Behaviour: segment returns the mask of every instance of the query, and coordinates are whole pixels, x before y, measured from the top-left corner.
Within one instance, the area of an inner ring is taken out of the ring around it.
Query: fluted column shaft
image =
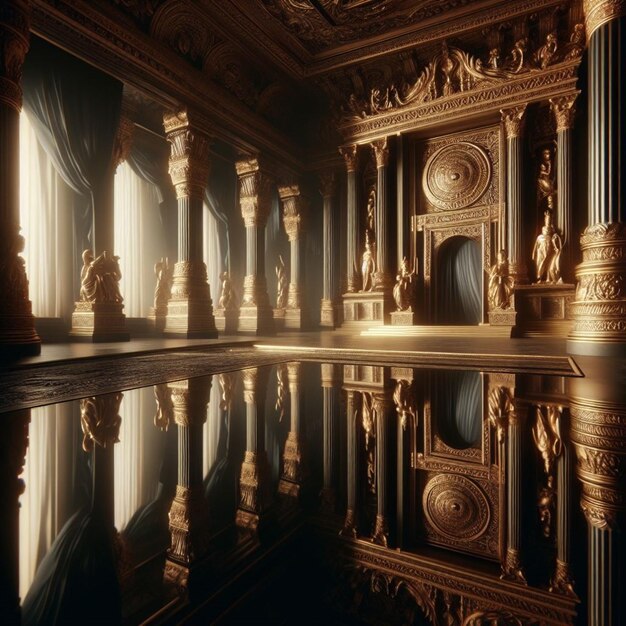
[[[321,365],[321,377],[323,397],[323,474],[322,507],[333,511],[335,503],[335,489],[334,484],[336,469],[335,443],[338,411],[338,390],[337,385],[339,381],[338,366],[330,363]]]
[[[357,203],[357,145],[343,147],[340,151],[345,160],[347,171],[347,240],[346,244],[347,256],[346,264],[347,272],[347,292],[353,292],[358,291],[359,280],[357,267],[359,263],[357,259],[359,235],[358,231],[359,227],[359,223]]]
[[[390,285],[389,261],[389,242],[387,231],[389,218],[387,202],[388,192],[387,187],[389,152],[387,138],[372,143],[377,167],[377,197],[375,222],[376,236],[376,288],[383,289]]]
[[[333,200],[336,184],[334,171],[324,172],[320,179],[320,190],[323,200],[323,280],[320,324],[324,327],[334,327],[337,322],[335,318],[335,310],[337,293],[336,278],[335,237],[335,228],[333,208]]]
[[[373,406],[376,422],[376,487],[377,511],[374,532],[373,531],[372,541],[380,545],[387,546],[388,539],[387,504],[387,448],[388,412],[390,405],[389,399],[384,395],[375,394],[373,400]]]
[[[0,292],[2,296],[0,303],[0,349],[5,357],[39,354],[41,342],[35,330],[24,262],[19,254],[23,251],[24,240],[20,233],[19,216],[19,116],[22,105],[22,92],[20,84],[23,62],[29,47],[29,38],[31,5],[27,0],[14,0],[0,4],[0,40],[4,43],[0,48],[0,235],[2,242],[0,249]]]
[[[523,147],[522,136],[526,104],[502,111],[502,119],[504,123],[507,148],[507,176],[506,189],[507,207],[506,218],[508,256],[511,270],[518,282],[523,282],[527,279],[526,256],[524,233],[523,204]]]
[[[626,3],[620,0],[587,0],[583,3],[588,41],[588,124],[589,170],[588,225],[581,236],[582,263],[576,268],[577,287],[575,300],[571,309],[574,323],[568,344],[568,351],[580,354],[609,355],[624,355],[626,351],[626,124],[624,118],[626,99]]]

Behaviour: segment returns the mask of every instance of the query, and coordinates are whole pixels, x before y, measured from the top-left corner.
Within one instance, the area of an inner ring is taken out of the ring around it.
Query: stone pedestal
[[[306,330],[309,324],[308,316],[304,310],[300,308],[289,308],[285,310],[284,321],[284,328],[287,330]]]
[[[285,327],[285,321],[286,309],[282,308],[273,309],[274,324],[276,332],[284,331]]]
[[[75,307],[72,317],[72,324],[70,335],[73,339],[89,340],[96,342],[129,341],[130,337],[126,327],[126,321],[122,303],[96,303],[79,301],[75,303]]]
[[[148,319],[150,326],[151,330],[157,333],[162,333],[165,329],[167,314],[167,306],[157,308],[151,307],[150,312]]]
[[[535,284],[531,285],[515,285],[515,306],[517,313],[516,336],[540,335],[566,337],[571,329],[572,321],[570,306],[573,302],[575,297],[575,286],[571,284]]]
[[[366,322],[369,326],[388,323],[390,319],[390,312],[395,305],[391,294],[375,291],[346,293],[343,296],[343,310],[344,324],[355,322]]]
[[[229,309],[229,310],[217,308],[214,312],[215,320],[215,324],[218,331],[227,335],[231,335],[236,334],[239,326],[239,310],[235,309]]]
[[[395,311],[390,314],[392,326],[413,326],[415,321],[415,313],[412,311]]]

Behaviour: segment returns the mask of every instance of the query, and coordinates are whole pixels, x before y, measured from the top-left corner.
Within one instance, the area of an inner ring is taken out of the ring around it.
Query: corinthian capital
[[[177,425],[182,426],[190,426],[194,424],[203,423],[206,421],[207,413],[207,406],[210,400],[210,395],[212,380],[211,376],[202,377],[178,381],[167,384],[171,391],[171,399],[173,407],[174,419]]]
[[[171,151],[169,163],[169,173],[179,199],[189,197],[202,198],[208,180],[209,170],[209,137],[190,124],[188,113],[185,109],[175,113],[168,112],[164,116],[164,126],[167,139],[171,145]]]
[[[586,31],[588,40],[590,39],[594,31],[604,24],[619,18],[626,16],[626,0],[584,0],[583,5]]]
[[[332,196],[335,192],[336,186],[336,176],[334,171],[328,170],[329,171],[322,172],[319,177],[320,181],[320,193],[324,199]]]
[[[3,44],[0,48],[0,102],[20,112],[22,103],[22,92],[20,84],[24,59],[29,47],[30,19],[30,3],[26,0],[14,0],[10,2],[0,2],[0,40]]]
[[[388,165],[389,157],[389,150],[387,137],[383,139],[372,142],[372,148],[374,152],[377,168],[385,167]]]
[[[358,159],[357,145],[352,145],[339,148],[339,153],[343,156],[346,166],[348,172],[352,172],[356,171]]]
[[[502,121],[504,124],[507,139],[520,136],[522,131],[527,105],[523,104],[506,110],[501,110]]]
[[[258,158],[251,158],[245,160],[241,160],[236,163],[236,170],[239,180],[239,196],[242,215],[246,227],[265,227],[270,210],[271,198],[270,194],[271,188],[271,180],[261,169]]]
[[[552,112],[555,118],[557,131],[563,131],[573,128],[576,111],[576,107],[575,104],[578,94],[574,94],[556,98],[551,98],[549,101],[551,105]]]
[[[282,186],[277,189],[283,205],[283,219],[285,228],[289,241],[298,240],[303,226],[303,214],[305,206],[305,201],[301,194],[299,185],[292,185],[288,186]]]
[[[119,432],[121,424],[121,418],[119,414],[120,403],[123,397],[122,393],[118,392],[85,398],[80,401],[81,425],[83,436],[83,449],[90,452],[95,444],[105,448],[119,442]]]

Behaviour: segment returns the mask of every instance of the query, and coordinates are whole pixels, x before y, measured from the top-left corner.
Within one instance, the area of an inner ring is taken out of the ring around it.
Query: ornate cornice
[[[20,112],[22,104],[22,90],[20,84],[24,60],[29,47],[31,3],[25,0],[16,0],[12,2],[3,2],[0,6],[0,39],[3,43],[0,47],[0,102],[5,104]]]
[[[549,101],[551,105],[551,109],[555,119],[556,123],[557,132],[573,129],[576,112],[576,108],[575,104],[579,93],[569,95],[557,98],[551,98]]]
[[[604,24],[622,17],[626,16],[626,0],[584,0],[583,5],[587,35],[589,41],[594,32]]]
[[[508,139],[519,137],[521,135],[525,119],[525,114],[527,107],[526,103],[506,110],[501,110],[502,121],[504,125],[506,137]]]

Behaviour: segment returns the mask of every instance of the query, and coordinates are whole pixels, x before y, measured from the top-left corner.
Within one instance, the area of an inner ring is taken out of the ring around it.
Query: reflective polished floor
[[[606,471],[607,463],[621,461],[624,421],[624,363],[583,361],[562,376],[496,367],[490,370],[357,363],[298,362],[262,351],[263,365],[213,373],[4,413],[1,541],[3,622],[30,624],[102,623],[335,624],[433,624],[440,625],[543,624],[585,624],[588,611],[605,610],[598,603],[619,602],[601,584],[589,585],[589,576],[615,583],[619,573],[611,563],[623,548],[615,542],[610,495],[622,494],[622,471]]]

